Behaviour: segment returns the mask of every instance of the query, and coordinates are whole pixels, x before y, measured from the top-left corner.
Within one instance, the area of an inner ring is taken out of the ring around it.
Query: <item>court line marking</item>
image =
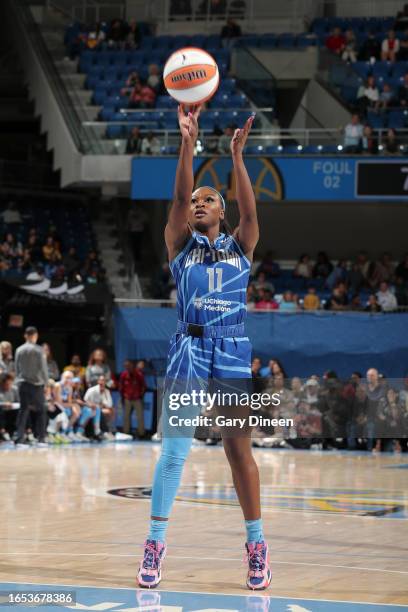
[[[289,595],[282,595],[278,596],[272,595],[268,595],[266,591],[258,595],[273,599],[286,599],[299,601],[355,604],[381,606],[390,606],[407,608],[407,604],[373,602],[349,600],[323,599],[318,599],[314,598],[310,599],[298,597],[293,597]],[[0,586],[7,584],[25,585],[48,586],[76,587],[80,588],[136,591],[134,587],[114,587],[94,585],[86,585],[59,583],[45,583],[23,582],[15,582],[0,582]],[[247,598],[251,596],[250,594],[245,595],[241,594],[220,593],[191,591],[181,591],[175,590],[171,591],[167,591],[163,589],[156,589],[156,592],[188,594],[209,595],[233,597],[242,597]]]
[[[57,552],[13,552],[5,553],[1,552],[0,556],[22,556],[26,555],[31,556],[74,556],[76,557],[80,556],[103,557],[107,556],[112,557],[134,557],[139,558],[141,554],[131,553],[91,553]],[[274,564],[297,565],[329,568],[344,569],[366,571],[388,573],[408,575],[408,571],[392,570],[377,568],[373,568],[328,564],[323,564],[307,562],[283,561],[273,561]],[[228,558],[222,557],[222,559],[215,557],[204,557],[200,556],[199,560],[217,561],[243,561],[239,558]],[[188,560],[197,560],[198,557],[172,555],[167,555],[168,558]]]
[[[63,544],[77,543],[84,544],[101,544],[105,546],[124,546],[122,545],[137,546],[134,542],[124,541],[109,542],[103,541],[94,541],[50,539],[33,539],[25,538],[13,539],[0,537],[0,541],[5,540],[9,542],[30,542],[37,545],[45,542]],[[377,559],[408,560],[408,556],[388,555],[379,557],[378,553],[368,554],[352,554],[345,552],[336,551],[336,555],[343,557]],[[270,551],[270,555],[279,554],[304,554],[322,556],[332,556],[333,552],[315,551],[307,551],[292,549],[288,550],[276,548],[272,551]],[[187,549],[187,545],[183,546],[172,544],[171,549]],[[236,547],[223,547],[224,550],[236,550]],[[206,547],[201,545],[200,549],[205,550],[209,548],[213,549],[213,547]],[[351,544],[344,544],[348,548]],[[342,546],[340,543],[335,546]],[[1,554],[12,554],[10,553],[0,553]]]

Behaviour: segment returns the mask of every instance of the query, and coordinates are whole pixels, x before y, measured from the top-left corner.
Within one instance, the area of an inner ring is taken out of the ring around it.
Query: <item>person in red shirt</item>
[[[259,301],[256,303],[255,308],[257,310],[275,310],[279,309],[278,303],[273,299],[272,294],[270,290],[259,290],[258,293]]]
[[[156,96],[155,92],[148,85],[143,85],[139,82],[135,84],[132,92],[129,99],[129,108],[148,108],[153,106],[155,102]]]
[[[120,374],[119,381],[119,390],[124,408],[124,414],[123,433],[130,434],[131,417],[132,411],[136,410],[137,420],[138,437],[143,438],[145,434],[143,407],[143,396],[146,390],[145,378],[143,373],[142,362],[140,362],[135,366],[133,361],[127,359],[124,364],[124,371]]]
[[[346,43],[345,38],[342,33],[340,28],[336,27],[326,40],[326,47],[331,51],[339,55],[343,52]]]

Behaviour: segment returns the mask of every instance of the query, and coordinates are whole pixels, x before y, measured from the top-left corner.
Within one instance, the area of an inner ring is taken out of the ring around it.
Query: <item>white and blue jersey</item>
[[[177,291],[177,307],[179,322],[177,333],[172,336],[168,360],[167,378],[189,380],[215,378],[251,378],[251,345],[244,332],[244,323],[246,312],[246,295],[251,265],[233,236],[221,233],[214,243],[210,243],[208,237],[194,232],[185,247],[169,265],[176,283]],[[196,337],[189,334],[187,328],[188,324],[195,326],[204,326],[206,334],[202,337]],[[206,333],[214,331],[214,337],[208,337]]]

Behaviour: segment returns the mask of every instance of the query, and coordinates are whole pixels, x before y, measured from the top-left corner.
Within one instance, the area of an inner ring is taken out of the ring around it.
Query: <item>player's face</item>
[[[203,187],[193,192],[191,202],[189,221],[193,228],[201,232],[208,231],[209,228],[219,225],[220,221],[224,218],[224,211],[218,195],[213,190]]]

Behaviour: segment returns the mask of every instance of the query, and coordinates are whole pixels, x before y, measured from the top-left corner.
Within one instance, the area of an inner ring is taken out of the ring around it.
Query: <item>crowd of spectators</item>
[[[63,242],[56,225],[51,220],[47,227],[28,226],[32,221],[27,221],[21,214],[15,204],[11,201],[2,214],[5,231],[0,244],[0,277],[25,277],[30,273],[34,272],[53,281],[86,282],[92,284],[103,281],[105,274],[95,250],[91,250],[83,256],[79,256],[74,246],[63,246]]]
[[[42,386],[45,421],[45,429],[41,432],[41,420],[38,415],[30,410],[22,439],[18,439],[19,420],[24,411],[21,387],[24,382],[24,372],[13,352],[13,348],[10,342],[3,340],[0,344],[0,442],[13,442],[21,444],[65,444],[92,441],[111,441],[115,439],[131,439],[131,419],[133,410],[137,416],[137,430],[133,435],[142,440],[146,434],[144,425],[143,398],[147,388],[144,373],[145,361],[126,360],[123,371],[117,375],[113,373],[108,363],[106,352],[100,348],[93,350],[85,366],[79,354],[74,354],[69,363],[62,367],[54,359],[50,345],[46,343],[40,344],[44,359],[46,380]],[[111,392],[115,390],[119,393],[123,415],[123,426],[118,436],[116,424],[116,409]],[[26,334],[26,340],[36,345],[31,336]]]
[[[395,128],[388,128],[385,133],[380,142],[371,125],[367,123],[362,123],[360,114],[354,113],[351,118],[350,123],[345,126],[344,131],[344,138],[343,145],[345,153],[354,154],[365,154],[374,155],[380,152],[384,155],[396,155],[401,154],[401,144]]]
[[[264,416],[294,420],[293,427],[257,428],[252,433],[254,446],[275,446],[301,448],[317,448],[325,450],[336,448],[355,450],[408,452],[408,374],[402,379],[388,379],[374,368],[369,368],[364,377],[360,372],[353,372],[348,380],[341,380],[334,371],[327,371],[323,376],[313,375],[304,381],[298,377],[288,378],[282,365],[278,360],[270,360],[267,366],[262,368],[261,360],[255,356],[252,363],[253,383],[259,393],[278,394],[280,401],[279,405],[272,404],[261,409],[260,413]]]
[[[351,28],[343,32],[340,27],[335,27],[326,40],[326,48],[337,55],[347,62],[353,63],[357,61],[365,61],[373,63],[377,61],[386,61],[390,62],[401,61],[406,61],[408,58],[408,29],[401,34],[397,34],[394,29],[389,30],[387,34],[382,41],[379,41],[374,32],[370,32],[365,40],[359,46],[355,33]]]
[[[302,254],[293,270],[283,270],[270,251],[261,259],[255,258],[251,270],[250,281],[247,292],[247,307],[249,311],[278,310],[284,312],[312,311],[321,309],[340,311],[350,310],[370,313],[395,311],[400,308],[408,308],[408,252],[396,265],[390,253],[383,253],[378,258],[370,260],[366,252],[360,252],[351,263],[343,258],[333,264],[326,252],[320,251],[313,262],[309,254]],[[153,297],[160,299],[169,299],[176,303],[176,290],[168,263],[164,262],[154,280],[155,293]]]

